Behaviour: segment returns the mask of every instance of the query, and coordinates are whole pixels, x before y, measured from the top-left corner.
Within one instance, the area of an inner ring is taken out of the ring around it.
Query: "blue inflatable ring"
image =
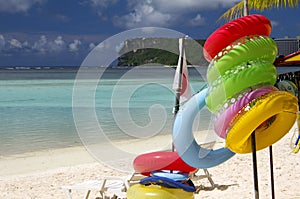
[[[152,177],[153,176],[162,177],[168,178],[173,180],[178,181],[188,180],[189,178],[188,173],[176,173],[176,171],[171,172],[163,171],[154,171],[156,172],[151,172]]]
[[[177,152],[184,162],[193,167],[200,168],[208,168],[216,166],[224,162],[233,156],[235,153],[226,148],[222,148],[215,150],[203,148],[199,146],[195,139],[193,135],[192,128],[194,120],[197,114],[205,105],[205,99],[207,92],[207,87],[192,97],[178,113],[174,122],[173,131],[173,143]]]
[[[177,188],[182,189],[187,192],[195,192],[196,190],[196,189],[192,181],[189,178],[185,183],[178,181],[177,181],[164,177],[155,176],[151,176],[140,180],[140,184],[147,185],[145,186],[153,184],[162,186],[168,188]]]

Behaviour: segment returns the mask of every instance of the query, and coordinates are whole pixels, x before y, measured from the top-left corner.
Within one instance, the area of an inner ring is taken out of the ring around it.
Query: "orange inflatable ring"
[[[239,153],[250,153],[252,150],[251,139],[251,135],[255,130],[256,140],[256,146],[257,150],[263,149],[271,145],[281,139],[291,128],[294,124],[296,119],[296,113],[298,110],[298,103],[297,98],[293,95],[285,91],[273,91],[258,98],[251,102],[241,110],[241,111],[231,123],[227,131],[226,143],[226,147],[227,147],[234,152]]]
[[[228,23],[224,25],[218,29],[212,34],[209,37],[205,42],[203,52],[205,57],[207,61],[211,61],[221,50],[242,37],[252,35],[260,35],[269,36],[271,32],[271,22],[265,17],[261,15],[255,14],[239,18]]]
[[[197,169],[186,164],[181,158],[178,154],[177,152],[169,152],[163,151],[165,152],[155,152],[142,154],[136,157],[133,163],[134,168],[137,173],[141,173],[141,174],[149,176],[151,172],[163,170],[173,170],[180,171],[184,173],[188,173],[195,172]]]

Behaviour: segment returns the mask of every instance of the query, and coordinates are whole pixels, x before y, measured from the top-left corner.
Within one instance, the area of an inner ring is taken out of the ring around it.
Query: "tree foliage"
[[[290,7],[292,8],[297,7],[300,1],[300,0],[247,0],[248,4],[248,9],[250,10],[254,10],[262,12],[263,11],[267,9],[278,8],[283,8]],[[224,13],[220,18],[220,19],[224,19],[227,21],[243,16],[244,2],[245,1],[241,1],[241,2],[237,4]]]
[[[178,43],[178,39],[166,38],[149,38],[145,39],[141,38],[138,38],[125,41],[125,44],[119,53],[120,55],[118,61],[118,66],[128,66],[151,65],[163,65],[176,66],[178,61],[179,51]],[[202,48],[198,48],[204,45],[205,40],[196,40],[196,42],[193,40],[187,39],[185,43],[186,54],[188,63],[194,65],[208,65],[207,61],[203,57],[203,53]],[[168,51],[163,49],[170,49]]]

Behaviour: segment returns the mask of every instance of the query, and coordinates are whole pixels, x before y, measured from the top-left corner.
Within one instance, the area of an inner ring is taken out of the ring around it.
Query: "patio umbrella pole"
[[[256,148],[256,143],[255,132],[256,131],[252,132],[251,136],[252,146],[252,152],[253,166],[254,182],[255,199],[259,199],[258,181],[258,179],[257,165]]]
[[[174,111],[174,117],[175,117],[179,110],[180,106],[180,98],[182,83],[183,64],[183,58],[184,58],[183,54],[184,50],[184,46],[185,36],[183,36],[182,40],[182,44],[180,58],[180,64],[179,77],[178,86],[176,90],[176,95]],[[172,150],[174,153],[175,149],[174,144],[172,144]]]
[[[270,166],[271,182],[271,187],[272,199],[275,199],[275,192],[274,183],[274,179],[273,164],[273,158],[272,145],[270,146],[269,147],[270,162]]]

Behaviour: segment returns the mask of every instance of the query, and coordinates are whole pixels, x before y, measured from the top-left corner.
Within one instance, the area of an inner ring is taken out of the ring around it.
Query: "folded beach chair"
[[[211,176],[211,175],[207,169],[198,169],[197,171],[189,175],[190,179],[193,181],[199,181],[199,180],[207,178],[207,179],[211,185],[211,189],[213,189],[215,188],[215,184]],[[135,184],[138,184],[140,181],[141,180],[147,176],[145,176],[143,175],[138,173],[134,173],[130,176],[125,178],[126,184],[125,183],[127,191],[129,187]],[[203,170],[204,174],[203,175],[199,174],[199,170]]]
[[[211,185],[211,189],[214,189],[215,188],[215,184],[212,178],[210,173],[209,173],[207,169],[200,169],[203,170],[204,174],[205,175],[199,175],[199,170],[200,170],[199,168],[196,172],[190,175],[190,179],[193,181],[196,181],[207,178],[207,179]]]
[[[125,181],[126,179],[126,184],[125,184],[127,189],[131,186],[139,183],[141,179],[145,178],[147,176],[142,175],[142,174],[134,172],[133,174],[127,177],[126,177]]]
[[[197,171],[190,175],[190,178],[195,181],[202,179],[207,178],[207,179],[211,185],[211,189],[214,189],[216,185],[215,184],[212,178],[210,173],[209,173],[208,169],[198,169]],[[215,141],[211,141],[211,142],[202,143],[200,146],[205,148],[209,148],[212,149],[216,142]],[[199,170],[203,170],[204,174],[205,175],[199,175]]]
[[[99,192],[101,198],[105,199],[109,198],[116,199],[125,199],[126,197],[126,188],[125,183],[126,183],[123,178],[107,177],[106,177],[102,180],[95,180],[85,181],[74,185],[68,186],[62,186],[62,190],[63,189],[67,199],[72,199],[72,194],[71,196],[72,191],[79,190],[86,191],[84,198],[87,199],[89,198],[91,191]]]

